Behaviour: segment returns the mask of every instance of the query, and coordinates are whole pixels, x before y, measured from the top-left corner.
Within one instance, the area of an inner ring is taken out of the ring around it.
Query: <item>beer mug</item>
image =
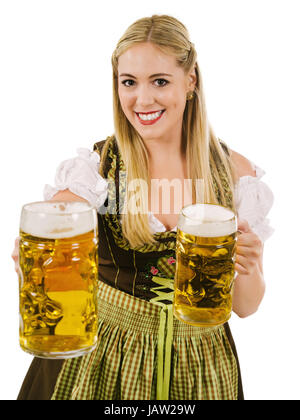
[[[174,307],[174,315],[180,320],[188,324],[205,327],[221,325],[231,317],[233,284],[236,275],[234,266],[235,262],[237,231],[237,217],[230,209],[218,205],[208,204],[193,204],[183,208],[179,217],[176,246],[176,263]]]
[[[20,314],[20,345],[23,350],[38,357],[56,359],[82,356],[95,348],[97,340],[97,316],[96,293],[98,261],[97,246],[98,242],[97,221],[97,211],[86,202],[69,202],[45,201],[31,203],[24,205],[21,212],[20,229],[19,261],[20,267],[20,296],[19,300]]]

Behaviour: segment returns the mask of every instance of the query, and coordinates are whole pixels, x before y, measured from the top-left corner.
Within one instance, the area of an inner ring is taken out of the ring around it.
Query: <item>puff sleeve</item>
[[[274,197],[272,192],[268,185],[261,180],[265,172],[259,167],[252,162],[251,163],[256,173],[256,177],[250,176],[245,176],[241,177],[235,186],[234,194],[237,211],[239,218],[247,220],[251,228],[260,238],[263,242],[271,236],[274,230],[270,225],[267,216],[274,202]]]
[[[99,175],[100,155],[96,152],[91,152],[89,149],[81,148],[77,150],[77,157],[63,161],[57,168],[55,178],[55,185],[54,187],[48,184],[45,185],[44,190],[44,199],[47,200],[51,199],[58,191],[68,189],[75,194],[85,199],[98,209],[105,201],[107,197],[107,190],[108,182]]]

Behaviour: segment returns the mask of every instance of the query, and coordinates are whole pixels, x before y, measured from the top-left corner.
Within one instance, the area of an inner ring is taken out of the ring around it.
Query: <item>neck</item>
[[[181,159],[184,157],[184,153],[182,145],[181,138],[177,139],[167,140],[166,141],[159,139],[148,140],[144,141],[146,149],[148,153],[149,162],[169,162],[170,159]]]
[[[179,145],[175,148],[174,144],[170,143],[169,145],[162,145],[161,143],[151,144],[152,148],[147,148],[148,152],[149,166],[149,170],[150,178],[164,178],[171,179],[180,177],[187,178],[187,174],[186,157],[184,151],[181,150],[181,145]]]

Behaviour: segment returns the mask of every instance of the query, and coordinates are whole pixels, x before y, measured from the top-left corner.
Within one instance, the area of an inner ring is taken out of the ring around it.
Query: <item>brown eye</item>
[[[166,86],[169,82],[167,80],[163,79],[156,79],[155,82],[159,82],[158,85],[160,87]]]
[[[133,85],[131,84],[128,85],[127,83],[130,82],[134,83],[134,81],[129,79],[127,80],[122,81],[122,84],[127,87],[131,87]]]

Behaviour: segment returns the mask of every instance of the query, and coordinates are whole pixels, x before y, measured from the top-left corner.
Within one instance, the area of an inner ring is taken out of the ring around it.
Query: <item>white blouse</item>
[[[62,162],[57,169],[55,177],[55,188],[47,184],[44,189],[44,199],[49,200],[59,191],[67,189],[90,202],[95,208],[100,208],[106,199],[108,182],[102,177],[98,173],[100,162],[100,155],[96,152],[91,152],[89,149],[81,148],[77,150],[78,156]],[[238,215],[239,218],[247,220],[252,230],[264,241],[270,237],[274,230],[269,224],[269,220],[266,217],[273,204],[274,198],[271,190],[261,179],[265,173],[261,168],[252,163],[253,168],[256,173],[256,177],[250,176],[242,176],[236,184],[234,190],[234,198]],[[166,231],[165,226],[156,218],[152,212],[149,212],[149,222],[153,233],[162,232]],[[176,231],[176,227],[172,230]]]

